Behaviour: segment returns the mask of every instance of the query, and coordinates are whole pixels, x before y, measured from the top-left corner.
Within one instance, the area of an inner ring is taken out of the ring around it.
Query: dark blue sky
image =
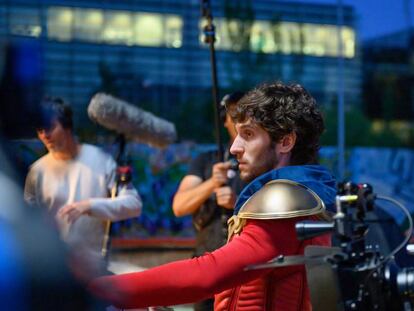
[[[411,23],[413,26],[414,12],[414,0],[348,0],[342,0],[343,4],[349,4],[355,7],[357,18],[357,25],[359,32],[360,39],[364,40],[365,39],[370,38],[400,30],[403,28],[407,27],[408,21],[406,12],[409,12]],[[338,0],[300,0],[298,1],[317,3],[325,3],[336,4]],[[409,10],[405,10],[405,1],[409,2]]]

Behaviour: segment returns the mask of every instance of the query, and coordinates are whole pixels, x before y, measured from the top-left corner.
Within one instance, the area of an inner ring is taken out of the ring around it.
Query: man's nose
[[[238,135],[237,135],[233,142],[233,143],[230,148],[230,153],[234,155],[235,155],[239,154],[243,152],[242,144],[241,143]]]

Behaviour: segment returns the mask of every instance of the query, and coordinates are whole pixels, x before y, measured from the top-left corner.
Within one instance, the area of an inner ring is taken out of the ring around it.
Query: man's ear
[[[279,147],[279,152],[284,153],[289,153],[293,148],[295,146],[296,140],[297,137],[295,132],[293,131],[290,133],[285,135],[280,141],[278,145]]]

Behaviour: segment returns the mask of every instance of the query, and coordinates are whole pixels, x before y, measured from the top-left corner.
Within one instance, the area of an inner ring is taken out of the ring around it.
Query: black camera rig
[[[412,233],[413,225],[411,216],[407,209],[394,199],[375,195],[371,186],[367,184],[355,184],[349,182],[340,184],[336,200],[336,213],[333,217],[333,222],[305,221],[296,223],[296,231],[299,239],[306,239],[330,232],[332,233],[335,247],[308,246],[305,250],[305,255],[300,262],[305,263],[313,310],[317,311],[334,310],[414,310],[414,267],[401,268],[394,262],[394,255],[407,245]],[[374,210],[376,200],[386,200],[395,204],[401,208],[408,218],[409,228],[403,241],[389,255],[381,255],[377,246],[366,243],[366,236],[369,226],[365,220],[366,214]],[[285,260],[285,265],[289,265],[289,260]],[[293,265],[295,260],[291,260]]]

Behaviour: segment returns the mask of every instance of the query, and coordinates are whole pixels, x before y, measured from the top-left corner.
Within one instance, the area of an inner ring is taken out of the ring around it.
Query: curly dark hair
[[[324,122],[321,113],[317,107],[315,99],[299,84],[293,84],[287,85],[280,82],[262,84],[249,92],[238,102],[237,108],[229,112],[235,122],[244,122],[249,118],[268,132],[271,138],[272,142],[276,143],[280,141],[283,136],[292,132],[296,132],[296,142],[292,151],[291,162],[292,165],[311,164],[317,163],[318,152],[320,147],[319,139],[324,130]]]
[[[224,123],[226,119],[226,113],[231,113],[228,111],[234,108],[237,104],[240,99],[245,95],[245,92],[239,91],[235,91],[235,92],[227,94],[223,97],[220,103],[219,108],[220,106],[219,112],[221,121]]]

